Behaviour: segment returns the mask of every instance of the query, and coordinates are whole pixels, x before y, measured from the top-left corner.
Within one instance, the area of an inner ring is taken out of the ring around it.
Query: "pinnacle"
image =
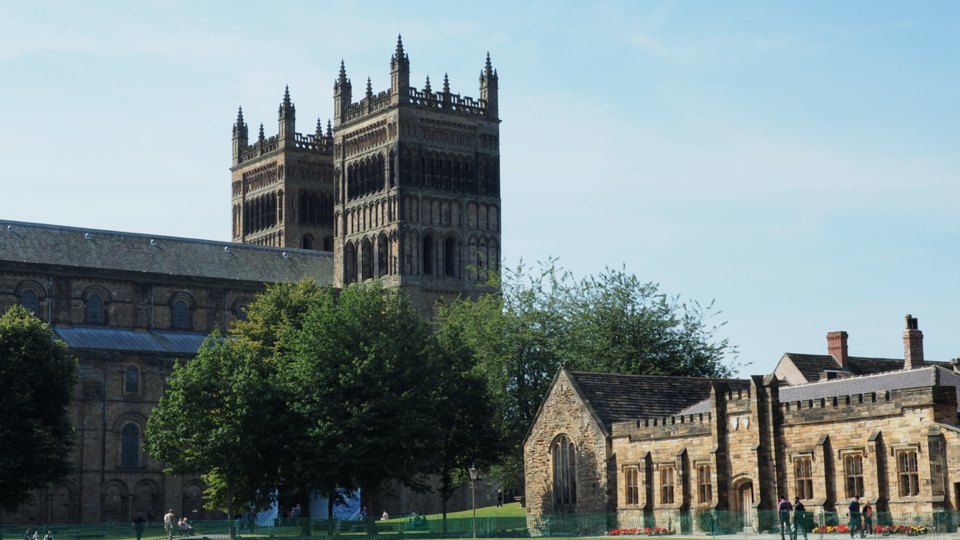
[[[450,92],[448,76],[446,72],[444,76],[443,91],[444,93],[448,93]]]
[[[333,130],[331,121],[328,119],[326,136],[328,137],[332,137],[333,135]]]
[[[317,122],[316,129],[316,133],[317,137],[322,136],[323,130],[322,122],[320,118],[318,116]]]
[[[427,93],[431,93],[430,79],[427,75],[424,88],[424,92]]]
[[[238,127],[243,125],[243,119],[242,106],[240,106],[238,112],[237,123]]]
[[[260,124],[259,133],[259,139],[264,141],[265,137],[263,123]]]
[[[396,52],[397,56],[398,59],[403,58],[402,57],[404,53],[402,41],[402,37],[399,33],[398,35],[398,39]]]
[[[373,96],[371,79],[368,77],[366,92],[367,97]]]

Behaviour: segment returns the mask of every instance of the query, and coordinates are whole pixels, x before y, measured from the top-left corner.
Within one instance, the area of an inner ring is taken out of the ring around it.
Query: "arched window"
[[[35,292],[28,289],[23,291],[20,298],[20,305],[24,308],[35,314],[36,314],[37,310],[37,296]]]
[[[312,236],[308,234],[309,235],[304,235],[302,239],[302,249],[312,249],[313,242],[313,238]]]
[[[422,254],[423,258],[423,274],[428,275],[433,273],[433,267],[432,262],[434,254],[433,245],[433,237],[429,235],[424,237]]]
[[[173,327],[179,329],[186,329],[190,327],[189,312],[186,302],[182,301],[177,301],[173,307]]]
[[[130,393],[137,393],[139,390],[139,369],[135,366],[131,365],[126,369],[125,376],[125,392]]]
[[[132,423],[124,426],[122,432],[121,461],[121,467],[135,467],[139,466],[140,441],[139,438],[140,432],[138,426]]]
[[[85,319],[86,323],[91,324],[103,324],[103,303],[101,297],[95,294],[88,296],[87,301]]]
[[[553,467],[554,475],[553,482],[556,505],[572,505],[577,503],[576,486],[576,448],[568,437],[560,437],[554,444],[552,448]]]
[[[445,242],[444,256],[445,268],[445,275],[449,277],[455,276],[456,264],[456,242],[454,238],[450,237]]]
[[[235,314],[235,318],[240,321],[248,322],[248,316],[247,309],[248,309],[246,305],[241,305],[236,308]]]
[[[323,250],[328,252],[332,252],[333,250],[333,237],[328,236],[324,238],[324,241]]]
[[[345,272],[344,281],[347,285],[356,281],[357,275],[357,254],[355,245],[348,242],[344,249],[345,256],[344,258]]]
[[[361,269],[362,273],[361,280],[373,279],[373,250],[371,241],[368,239],[364,239],[361,245],[361,260],[362,267]]]

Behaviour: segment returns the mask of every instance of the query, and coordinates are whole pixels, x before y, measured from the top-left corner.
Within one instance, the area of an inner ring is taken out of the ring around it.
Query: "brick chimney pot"
[[[916,369],[924,366],[923,335],[918,326],[918,319],[908,314],[905,316],[906,328],[903,333],[904,351],[904,369]]]
[[[849,371],[850,368],[849,363],[848,348],[847,344],[848,338],[848,333],[844,331],[839,331],[835,332],[831,332],[827,334],[828,350],[828,354],[834,357],[841,366],[844,371]]]

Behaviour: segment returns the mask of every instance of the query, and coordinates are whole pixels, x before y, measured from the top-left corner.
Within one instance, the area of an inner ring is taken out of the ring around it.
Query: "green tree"
[[[293,361],[286,362],[287,387],[290,394],[301,396],[290,406],[298,411],[318,455],[326,456],[327,466],[335,468],[337,478],[350,477],[350,484],[336,487],[359,487],[367,505],[371,508],[388,482],[396,481],[415,490],[426,490],[423,474],[430,470],[437,444],[436,413],[438,376],[431,349],[431,333],[429,325],[400,291],[383,289],[377,282],[368,286],[348,285],[336,299],[332,291],[323,291],[317,304],[307,314],[301,329],[288,341]]]
[[[269,435],[274,419],[264,412],[272,409],[274,396],[266,382],[272,377],[272,368],[253,346],[241,341],[225,339],[214,332],[205,342],[195,358],[186,363],[177,362],[169,382],[171,386],[149,419],[145,436],[146,447],[154,458],[167,463],[165,473],[175,475],[201,475],[207,484],[208,509],[226,509],[230,517],[243,510],[263,508],[272,501],[272,489],[267,489],[276,482],[276,457],[281,443]],[[230,524],[230,538],[235,537],[232,518]]]
[[[469,479],[468,469],[475,465],[482,469],[498,464],[506,450],[498,432],[495,420],[496,406],[485,379],[477,369],[472,354],[459,335],[449,333],[437,332],[436,339],[438,373],[441,379],[438,385],[437,431],[440,437],[435,472],[440,478],[439,492],[442,501],[443,533],[447,531],[447,511],[449,499],[457,488]]]
[[[622,374],[706,377],[729,377],[734,371],[729,363],[738,352],[726,339],[716,340],[715,333],[724,323],[713,325],[709,322],[720,314],[714,311],[712,302],[705,307],[695,301],[682,302],[679,296],[670,297],[660,292],[656,283],[643,283],[634,274],[609,269],[596,277],[587,277],[570,290],[572,301],[568,303],[571,322],[566,352],[570,366],[579,370]]]
[[[732,370],[727,364],[737,351],[725,340],[715,340],[716,327],[708,323],[715,315],[711,304],[704,309],[696,302],[684,303],[660,293],[656,284],[643,282],[625,272],[610,271],[578,281],[550,260],[534,271],[520,263],[516,269],[504,269],[502,281],[493,275],[486,285],[500,290],[441,306],[439,320],[443,332],[459,336],[470,349],[496,403],[500,434],[509,451],[499,465],[490,471],[509,488],[523,485],[522,443],[555,373],[562,364],[573,370],[616,373],[688,376],[728,376]]]
[[[572,280],[569,273],[557,269],[552,259],[537,272],[531,272],[521,262],[516,269],[503,268],[503,280],[491,273],[486,285],[497,292],[483,294],[441,306],[438,319],[442,332],[461,340],[471,351],[476,368],[485,378],[496,409],[495,417],[501,443],[506,447],[502,460],[490,470],[506,488],[520,487],[523,481],[522,440],[541,402],[552,377],[564,360],[565,346],[570,329],[569,308]]]
[[[67,355],[67,347],[63,342],[54,340],[51,329],[26,309],[14,305],[0,319],[0,399],[0,486],[0,509],[12,512],[20,505],[31,500],[31,491],[63,480],[71,470],[69,454],[74,442],[75,432],[67,412],[77,377],[77,362]]]
[[[316,452],[308,433],[304,428],[307,420],[300,416],[301,408],[287,406],[301,397],[297,388],[276,392],[284,384],[276,376],[291,369],[296,357],[286,354],[288,347],[284,340],[294,336],[302,327],[307,313],[320,303],[326,292],[313,280],[304,279],[296,283],[271,285],[262,293],[258,294],[255,302],[247,307],[247,321],[238,321],[232,332],[234,336],[255,348],[272,366],[271,377],[263,383],[270,386],[275,398],[268,413],[273,419],[270,436],[284,443],[274,458],[278,468],[275,487],[282,493],[295,494],[304,511],[303,517],[309,517],[309,495],[314,491],[325,494],[331,500],[342,499],[342,493],[335,488],[349,484],[351,479],[338,476],[336,468],[331,466],[330,456]]]

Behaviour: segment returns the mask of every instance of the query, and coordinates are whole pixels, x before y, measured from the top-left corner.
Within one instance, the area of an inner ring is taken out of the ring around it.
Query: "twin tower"
[[[232,236],[233,242],[334,252],[334,287],[380,278],[386,286],[403,288],[428,315],[437,299],[475,291],[488,270],[498,271],[500,252],[500,199],[498,78],[488,56],[480,75],[479,100],[452,93],[445,75],[441,90],[434,91],[428,78],[421,90],[410,85],[410,63],[400,38],[390,64],[391,88],[375,94],[368,78],[364,95],[354,103],[353,88],[342,62],[334,88],[334,121],[325,128],[318,119],[314,134],[296,133],[294,105],[287,89],[279,108],[279,134],[266,138],[262,123],[256,140],[251,143],[241,109],[233,129],[232,198]]]

